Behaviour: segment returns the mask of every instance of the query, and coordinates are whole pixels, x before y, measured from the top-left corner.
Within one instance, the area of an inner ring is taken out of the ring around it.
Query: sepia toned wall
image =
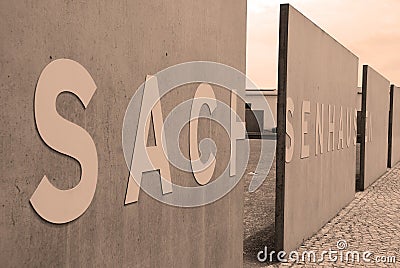
[[[389,124],[391,124],[391,131],[388,136],[389,140],[388,145],[389,143],[388,167],[394,167],[400,160],[400,103],[400,89],[394,85],[391,85],[391,101],[390,105],[391,111],[391,119],[389,119]]]
[[[364,190],[382,175],[386,172],[387,166],[388,138],[389,116],[390,90],[390,82],[384,77],[369,66],[364,65],[363,70],[362,103],[361,117],[362,121],[360,152],[360,190]]]
[[[354,123],[356,119],[358,68],[358,58],[290,5],[281,5],[279,56],[278,111],[277,171],[276,226],[276,235],[277,249],[293,250],[316,232],[354,198],[355,190],[356,146],[355,142],[356,130]],[[321,118],[322,148],[317,133],[317,122],[321,122]],[[340,111],[342,110],[343,142],[340,138]],[[330,134],[328,123],[335,118],[335,126]],[[316,108],[320,107],[319,118]],[[331,115],[329,119],[329,107],[331,107]]]
[[[234,267],[242,263],[242,233],[243,189],[240,183],[225,197],[205,207],[193,208],[177,208],[160,203],[141,191],[138,203],[124,206],[128,175],[122,148],[122,126],[125,110],[136,89],[144,82],[146,75],[153,74],[172,65],[193,60],[214,61],[229,65],[245,73],[246,33],[246,1],[238,0],[227,2],[223,1],[158,1],[23,1],[18,0],[0,2],[1,68],[0,78],[1,128],[1,180],[0,258],[2,267],[81,267],[163,267]],[[92,203],[81,217],[70,223],[59,225],[49,223],[40,218],[30,206],[29,200],[44,175],[59,189],[68,189],[78,184],[81,170],[78,161],[53,151],[42,142],[35,125],[33,105],[36,84],[43,68],[53,59],[68,58],[83,64],[98,87],[86,110],[75,95],[62,93],[57,99],[57,110],[66,119],[84,128],[93,139],[97,149],[99,165],[97,187]],[[196,86],[185,86],[173,96],[167,97],[161,104],[166,115],[179,102],[193,97]],[[171,167],[173,183],[196,186],[192,173],[179,172]],[[220,148],[228,140],[216,126],[199,135],[209,134]],[[226,167],[229,141],[226,149],[218,149],[216,174]],[[213,86],[217,98],[229,104],[229,93]],[[188,134],[187,128],[180,139],[184,153],[188,153]],[[244,117],[244,104],[239,112]]]

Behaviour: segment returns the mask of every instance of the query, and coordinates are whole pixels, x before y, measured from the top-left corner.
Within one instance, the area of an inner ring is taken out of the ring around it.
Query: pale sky
[[[278,34],[279,4],[288,2],[360,58],[360,65],[369,64],[393,83],[400,87],[400,0],[295,0],[291,1],[269,0],[247,0],[247,74],[259,88],[276,88],[277,80]]]

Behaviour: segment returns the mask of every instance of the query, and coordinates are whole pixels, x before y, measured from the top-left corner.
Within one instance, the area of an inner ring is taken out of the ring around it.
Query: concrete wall
[[[296,10],[289,5],[282,5],[280,16],[279,58],[278,77],[278,137],[277,148],[276,239],[277,249],[293,250],[309,237],[316,232],[354,198],[355,187],[356,148],[355,141],[356,133],[354,125],[357,102],[358,58],[348,50]],[[329,131],[329,122],[335,118],[335,125],[331,134]],[[323,133],[322,140],[316,133],[320,128]],[[317,110],[318,103],[320,108],[319,118]],[[322,119],[321,128],[316,127]],[[324,105],[323,112],[320,104]],[[339,137],[343,134],[343,140]]]
[[[391,87],[390,96],[391,100],[390,101],[390,111],[391,109],[389,120],[389,126],[390,126],[389,130],[390,132],[388,138],[389,138],[388,143],[389,148],[388,149],[389,154],[388,155],[388,167],[395,167],[396,163],[400,161],[400,88],[393,85]]]
[[[358,113],[357,120],[357,130],[358,134],[361,128],[361,119],[359,115],[360,114],[361,114],[362,93],[362,88],[358,86],[357,91],[357,109]],[[359,183],[360,177],[360,141],[359,136],[360,136],[359,134],[357,139],[356,158],[356,184]]]
[[[148,74],[154,74],[164,68],[181,62],[197,60],[215,61],[232,66],[245,73],[246,33],[246,1],[236,0],[228,2],[219,0],[193,1],[87,1],[17,1],[0,2],[1,68],[0,76],[1,86],[1,179],[0,258],[2,267],[57,267],[61,266],[80,267],[238,267],[242,262],[242,240],[243,188],[241,183],[225,197],[205,207],[183,209],[164,205],[141,192],[138,203],[123,206],[128,177],[128,170],[123,156],[121,136],[124,113],[130,99]],[[88,70],[97,85],[97,89],[87,108],[83,109],[79,100],[70,94],[60,94],[56,107],[62,116],[85,129],[92,137],[96,145],[99,163],[99,175],[94,199],[85,214],[71,223],[60,225],[51,224],[41,219],[30,206],[29,199],[45,174],[57,188],[68,189],[79,183],[80,171],[79,162],[55,152],[43,143],[35,127],[33,106],[35,87],[42,69],[51,61],[60,58],[69,58],[79,62]],[[226,167],[226,157],[229,153],[229,141],[213,126],[211,135],[218,147],[216,175]],[[181,100],[193,98],[196,85],[182,88],[181,92],[163,101],[163,110],[165,115]],[[173,183],[196,186],[192,173],[179,172],[171,167]],[[216,98],[229,104],[229,95],[224,91],[214,87]],[[181,138],[183,152],[188,155],[188,131]],[[221,143],[227,143],[227,150],[221,149]],[[244,104],[240,110],[244,116]]]
[[[357,89],[357,110],[360,111],[361,111],[362,99],[362,89],[363,88],[359,87]]]
[[[264,90],[256,91],[246,90],[246,103],[251,103],[252,110],[264,110],[264,130],[271,130],[276,127],[277,117],[277,90]],[[272,117],[271,118],[270,113],[267,109],[266,104],[267,102],[272,113]]]
[[[386,172],[387,166],[388,138],[389,117],[390,87],[390,82],[385,78],[369,66],[364,65],[363,70],[362,103],[361,118],[362,122],[360,152],[360,181],[359,190],[364,190],[382,175]]]

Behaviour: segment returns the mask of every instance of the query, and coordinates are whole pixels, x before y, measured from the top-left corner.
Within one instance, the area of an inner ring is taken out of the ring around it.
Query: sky
[[[291,1],[269,0],[247,0],[247,75],[259,88],[274,89],[277,84],[278,33],[279,7],[280,3],[289,3],[329,34],[359,57],[360,62],[359,73],[360,77],[363,64],[368,64],[384,76],[394,84],[400,87],[400,0],[295,0]],[[361,85],[361,76],[358,83]]]

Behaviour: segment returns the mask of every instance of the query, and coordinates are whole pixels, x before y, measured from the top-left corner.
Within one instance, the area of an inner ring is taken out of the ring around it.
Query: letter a
[[[135,143],[130,169],[130,173],[126,195],[125,204],[133,203],[138,201],[140,185],[141,185],[142,173],[155,170],[160,170],[161,183],[163,194],[172,193],[171,175],[169,166],[169,162],[166,157],[166,148],[162,148],[162,140],[165,140],[165,135],[162,130],[163,122],[163,118],[160,100],[157,77],[153,76],[147,76],[144,88]],[[146,140],[149,134],[150,122],[151,116],[152,114],[155,137],[155,146],[146,147]]]

